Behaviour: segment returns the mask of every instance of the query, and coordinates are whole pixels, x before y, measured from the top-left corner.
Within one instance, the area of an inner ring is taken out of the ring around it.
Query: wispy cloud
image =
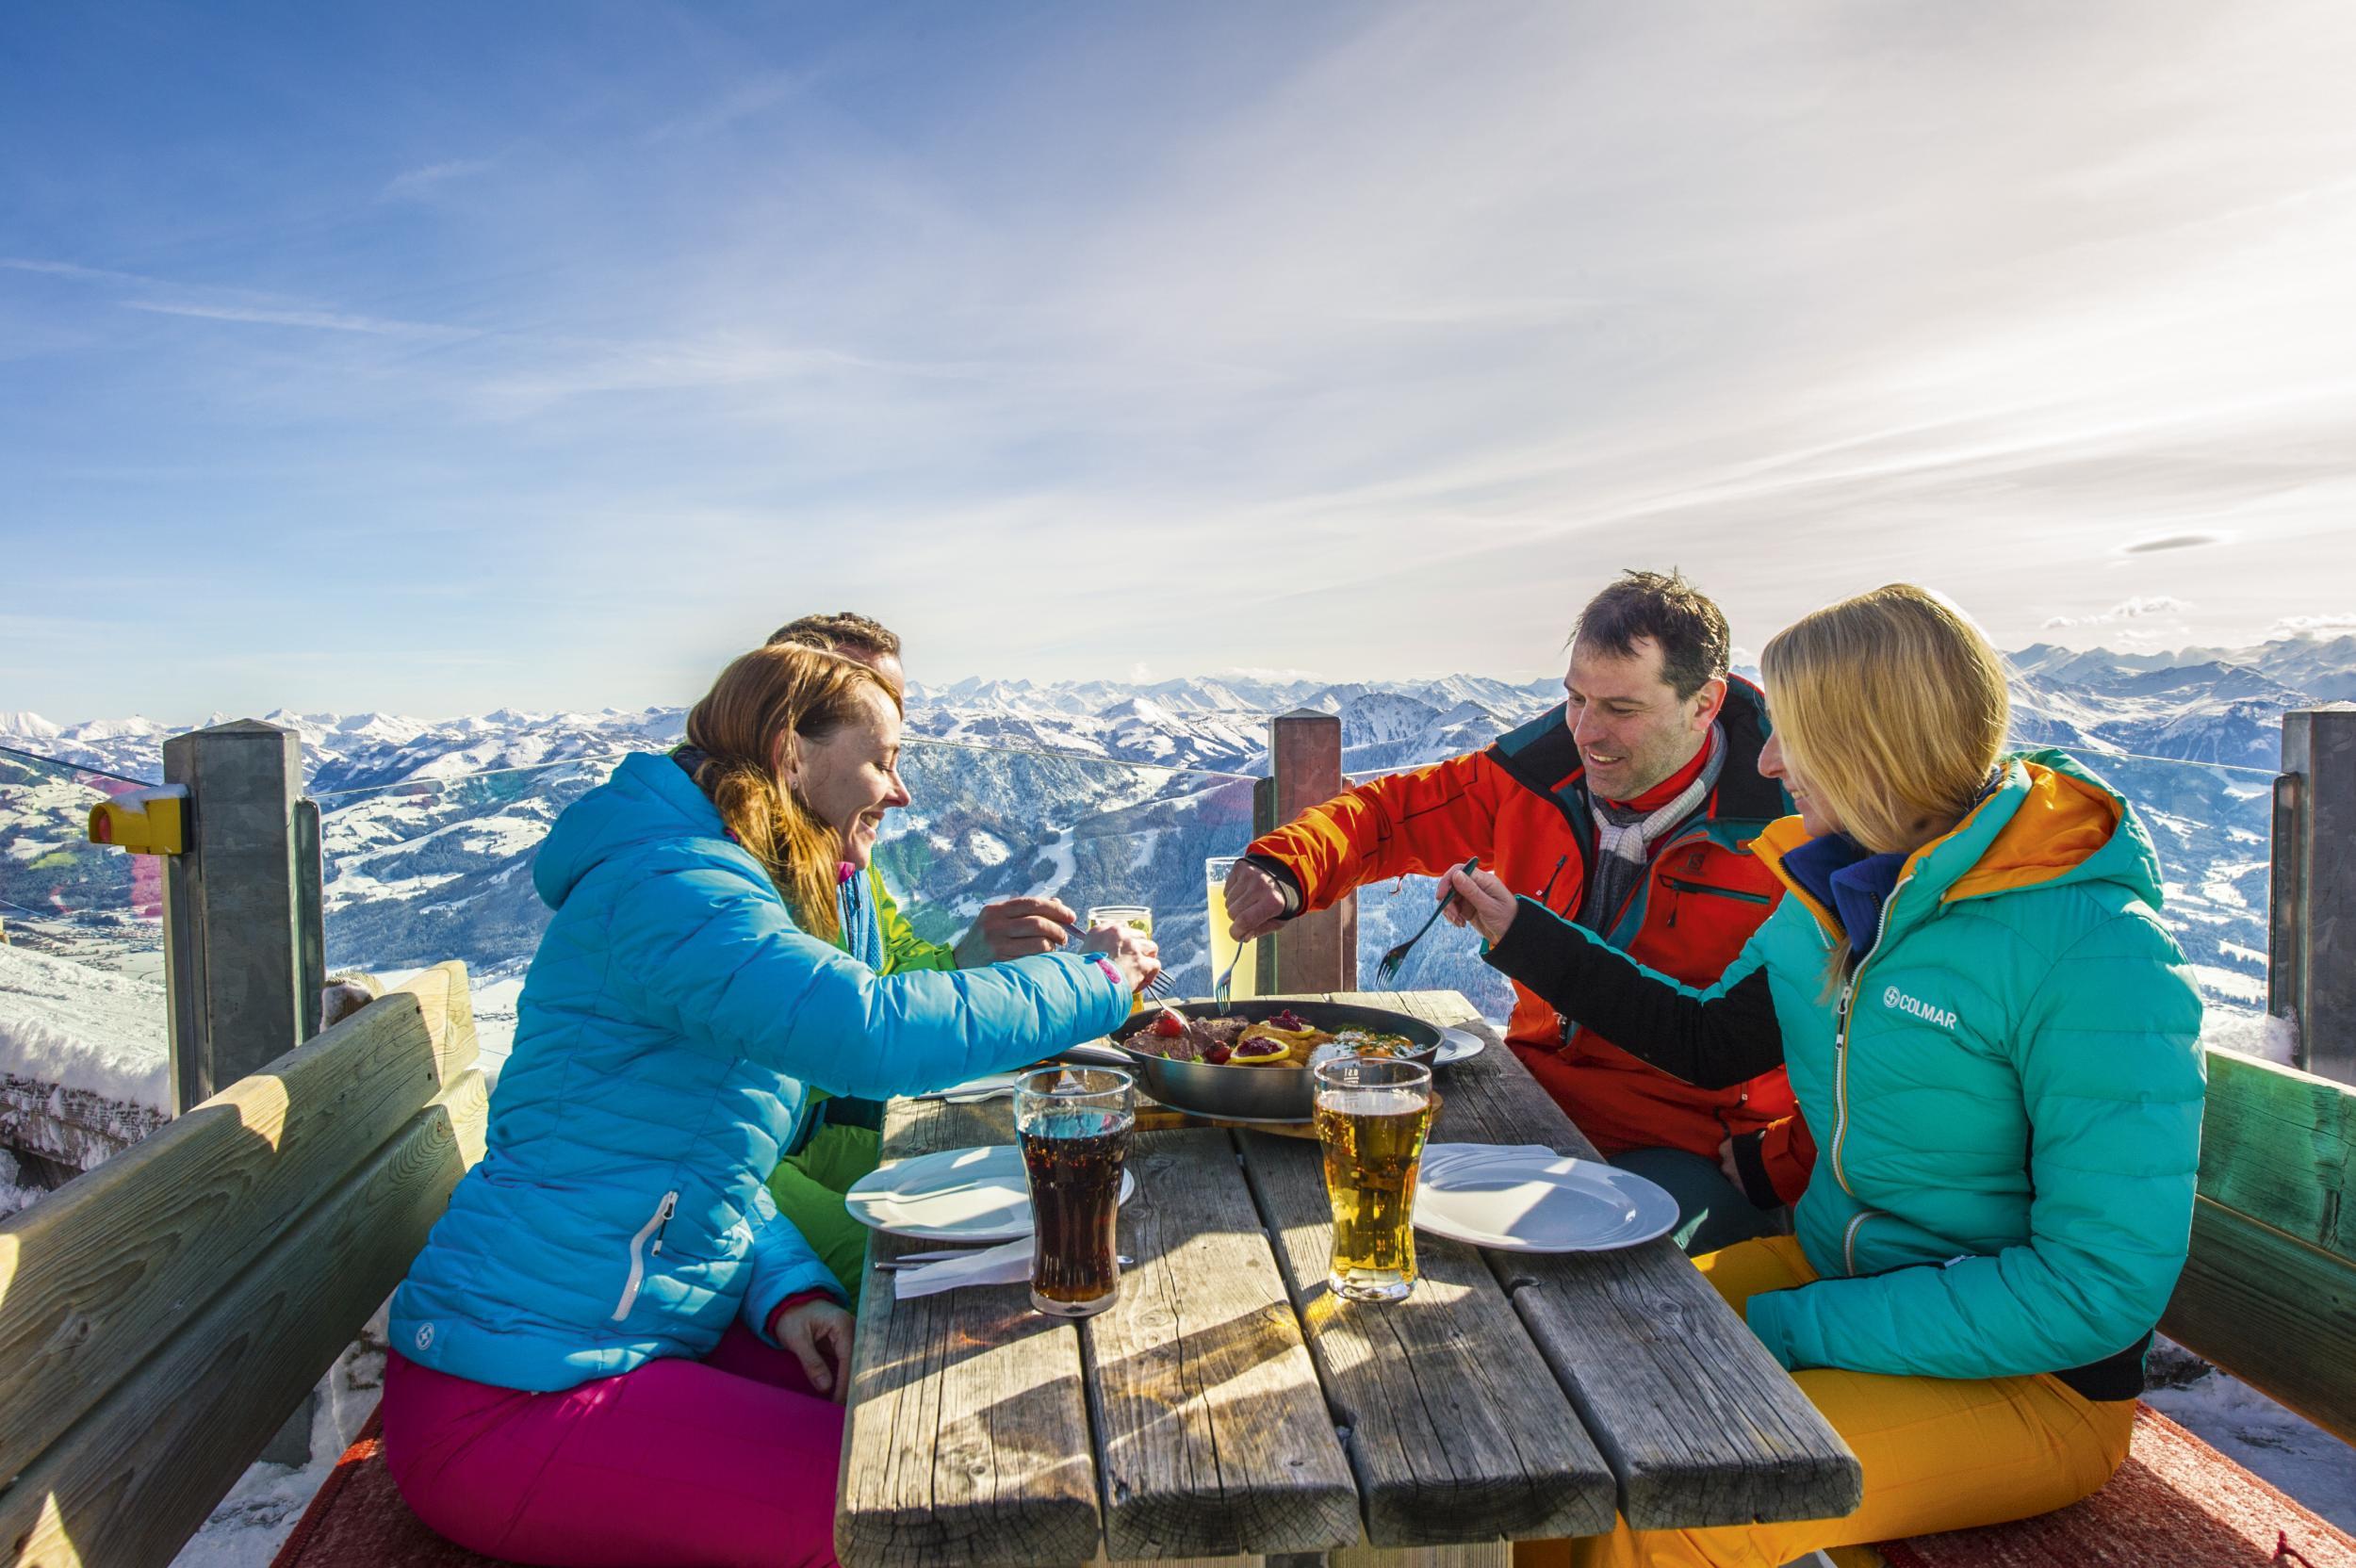
[[[444,161],[406,171],[388,181],[380,193],[380,200],[395,201],[420,197],[450,182],[481,174],[494,167],[494,161],[485,157]]]
[[[646,133],[645,141],[650,145],[702,139],[775,109],[805,87],[808,78],[798,74],[771,71],[748,79],[721,93],[712,102],[663,122]]]
[[[399,337],[450,338],[472,335],[465,329],[319,310],[201,303],[189,301],[125,300],[118,302],[125,308],[159,314],[225,321],[314,329]]]
[[[148,275],[60,262],[8,258],[0,260],[0,268],[111,286],[133,292],[116,294],[111,302],[123,308],[151,313],[231,322],[312,329],[404,338],[448,339],[474,335],[470,329],[391,318],[335,309],[262,291],[216,286],[190,285]]]
[[[2233,536],[2229,533],[2209,531],[2169,533],[2129,542],[2120,547],[2121,553],[2127,555],[2144,555],[2213,546],[2230,542]]]
[[[2056,615],[2042,623],[2045,629],[2058,629],[2104,626],[2157,615],[2183,615],[2195,607],[2187,601],[2167,596],[2134,596],[2102,612],[2081,616]]]
[[[2299,634],[2344,630],[2356,630],[2356,613],[2289,616],[2278,619],[2268,632],[2269,637],[2296,636]]]

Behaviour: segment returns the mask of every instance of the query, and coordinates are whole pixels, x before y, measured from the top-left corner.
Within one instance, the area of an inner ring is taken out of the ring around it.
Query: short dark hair
[[[1661,649],[1664,677],[1681,699],[1692,697],[1710,679],[1726,676],[1729,670],[1730,639],[1726,619],[1717,605],[1673,569],[1666,574],[1629,568],[1588,602],[1574,624],[1571,642],[1585,641],[1593,647],[1620,659],[1634,657],[1638,641],[1650,638]]]
[[[899,657],[903,646],[897,635],[875,620],[854,612],[805,615],[780,628],[766,640],[769,645],[789,645],[811,647],[823,651],[846,651],[875,657]]]

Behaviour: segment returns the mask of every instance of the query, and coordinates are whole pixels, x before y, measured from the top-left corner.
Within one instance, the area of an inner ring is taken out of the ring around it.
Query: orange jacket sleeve
[[[1295,820],[1252,841],[1246,853],[1280,863],[1292,876],[1306,910],[1324,909],[1362,884],[1410,874],[1432,875],[1475,855],[1490,863],[1502,791],[1517,788],[1482,752],[1464,755],[1425,768],[1371,780],[1301,813]]]

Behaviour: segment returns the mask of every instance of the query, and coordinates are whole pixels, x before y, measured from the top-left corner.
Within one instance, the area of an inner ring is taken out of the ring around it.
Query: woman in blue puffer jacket
[[[898,777],[899,700],[865,665],[805,647],[769,646],[736,660],[691,713],[679,755],[637,755],[562,815],[539,851],[533,878],[554,915],[528,974],[513,1052],[493,1099],[485,1158],[465,1176],[392,1303],[384,1417],[388,1467],[419,1517],[462,1545],[515,1562],[564,1564],[828,1564],[851,1326],[833,1278],[771,1200],[763,1184],[805,1113],[810,1089],[875,1098],[923,1091],[1027,1062],[1111,1029],[1158,967],[1152,942],[1106,928],[1079,948],[968,971],[880,975],[835,947],[839,880],[864,872],[884,812],[908,800]]]

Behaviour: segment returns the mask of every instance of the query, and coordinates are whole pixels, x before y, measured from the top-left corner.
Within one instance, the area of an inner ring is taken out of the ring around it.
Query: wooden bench
[[[2356,1444],[2356,1088],[2249,1057],[2212,1051],[2190,1257],[2160,1328],[2165,1334],[2344,1440]],[[2356,1562],[2356,1542],[2147,1408],[2139,1412],[2134,1452],[2118,1476],[2095,1496],[2039,1519],[1883,1545],[1892,1568],[1976,1568],[1998,1564],[2131,1563],[2142,1568],[2233,1568],[2268,1563],[2281,1544],[2315,1568]]]
[[[462,965],[432,969],[1,1224],[0,1232],[0,1561],[48,1568],[161,1568],[172,1559],[402,1277],[462,1172],[483,1153],[487,1101]]]

